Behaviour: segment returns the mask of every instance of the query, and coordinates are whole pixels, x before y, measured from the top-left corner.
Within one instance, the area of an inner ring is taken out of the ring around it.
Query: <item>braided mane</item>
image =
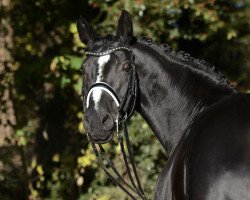
[[[146,37],[143,37],[138,39],[139,42],[149,45],[155,49],[164,52],[165,54],[175,58],[179,61],[186,65],[195,69],[202,73],[203,73],[216,80],[221,84],[228,87],[233,88],[233,86],[231,86],[226,78],[224,77],[222,73],[217,70],[216,70],[215,66],[210,64],[207,62],[203,60],[198,59],[191,57],[191,55],[190,54],[183,51],[178,51],[172,50],[170,46],[169,45],[165,43],[158,45],[150,38]]]

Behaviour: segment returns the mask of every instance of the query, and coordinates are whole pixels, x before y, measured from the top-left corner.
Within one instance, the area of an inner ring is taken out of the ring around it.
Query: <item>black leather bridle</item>
[[[134,112],[137,98],[138,90],[138,82],[137,78],[136,67],[133,60],[134,58],[132,52],[130,48],[124,46],[120,46],[101,53],[97,52],[87,52],[84,54],[91,56],[100,56],[107,55],[115,51],[121,50],[125,50],[131,53],[131,70],[129,79],[126,91],[124,97],[121,102],[114,89],[106,83],[104,82],[96,82],[91,86],[87,95],[86,102],[86,108],[89,108],[90,97],[92,93],[95,89],[100,89],[104,91],[109,94],[115,102],[117,106],[116,131],[119,143],[123,158],[130,181],[132,186],[125,181],[121,174],[117,170],[114,164],[108,156],[101,144],[97,144],[100,150],[99,152],[94,141],[90,139],[89,134],[87,132],[88,139],[92,147],[95,154],[100,165],[112,181],[117,185],[133,199],[137,198],[130,192],[132,191],[140,197],[141,199],[146,200],[146,197],[142,188],[136,168],[134,160],[131,146],[127,128],[127,122]],[[117,177],[117,179],[106,169],[101,157],[102,155]],[[128,155],[126,154],[124,146],[123,135],[119,130],[120,124],[123,128],[124,136],[128,151]],[[132,175],[128,160],[130,160],[134,177]]]

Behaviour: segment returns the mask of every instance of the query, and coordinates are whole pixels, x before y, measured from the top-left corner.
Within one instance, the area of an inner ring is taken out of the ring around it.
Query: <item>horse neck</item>
[[[137,110],[147,122],[167,152],[173,150],[179,141],[185,130],[191,122],[195,115],[221,99],[233,93],[235,91],[228,87],[224,86],[213,80],[203,76],[195,71],[178,62],[175,62],[172,57],[148,45],[142,43],[138,43],[133,46],[133,52],[135,56],[135,63],[137,70],[139,82],[139,102]]]

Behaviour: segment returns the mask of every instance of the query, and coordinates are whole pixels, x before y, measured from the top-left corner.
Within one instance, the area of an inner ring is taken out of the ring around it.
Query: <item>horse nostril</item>
[[[112,116],[108,113],[108,114],[103,115],[103,117],[101,121],[102,126],[102,130],[105,131],[111,131],[111,129],[112,129],[114,125]]]
[[[89,123],[89,118],[85,116],[83,118],[83,124],[85,128],[85,129],[89,129],[90,121]]]
[[[89,118],[85,117],[84,118],[84,122],[89,123]]]
[[[102,122],[102,124],[106,124],[104,123],[109,119],[109,115],[107,114],[103,117]]]

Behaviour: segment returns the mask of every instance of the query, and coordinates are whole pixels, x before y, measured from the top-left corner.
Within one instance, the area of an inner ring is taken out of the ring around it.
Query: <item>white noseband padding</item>
[[[86,108],[90,107],[89,106],[91,93],[92,93],[96,90],[102,90],[108,93],[112,98],[115,102],[118,108],[120,104],[119,102],[119,98],[118,100],[117,97],[107,88],[100,85],[101,86],[96,86],[91,89],[90,90],[88,93],[86,101]],[[103,82],[98,82],[104,84],[110,87],[109,85]]]

